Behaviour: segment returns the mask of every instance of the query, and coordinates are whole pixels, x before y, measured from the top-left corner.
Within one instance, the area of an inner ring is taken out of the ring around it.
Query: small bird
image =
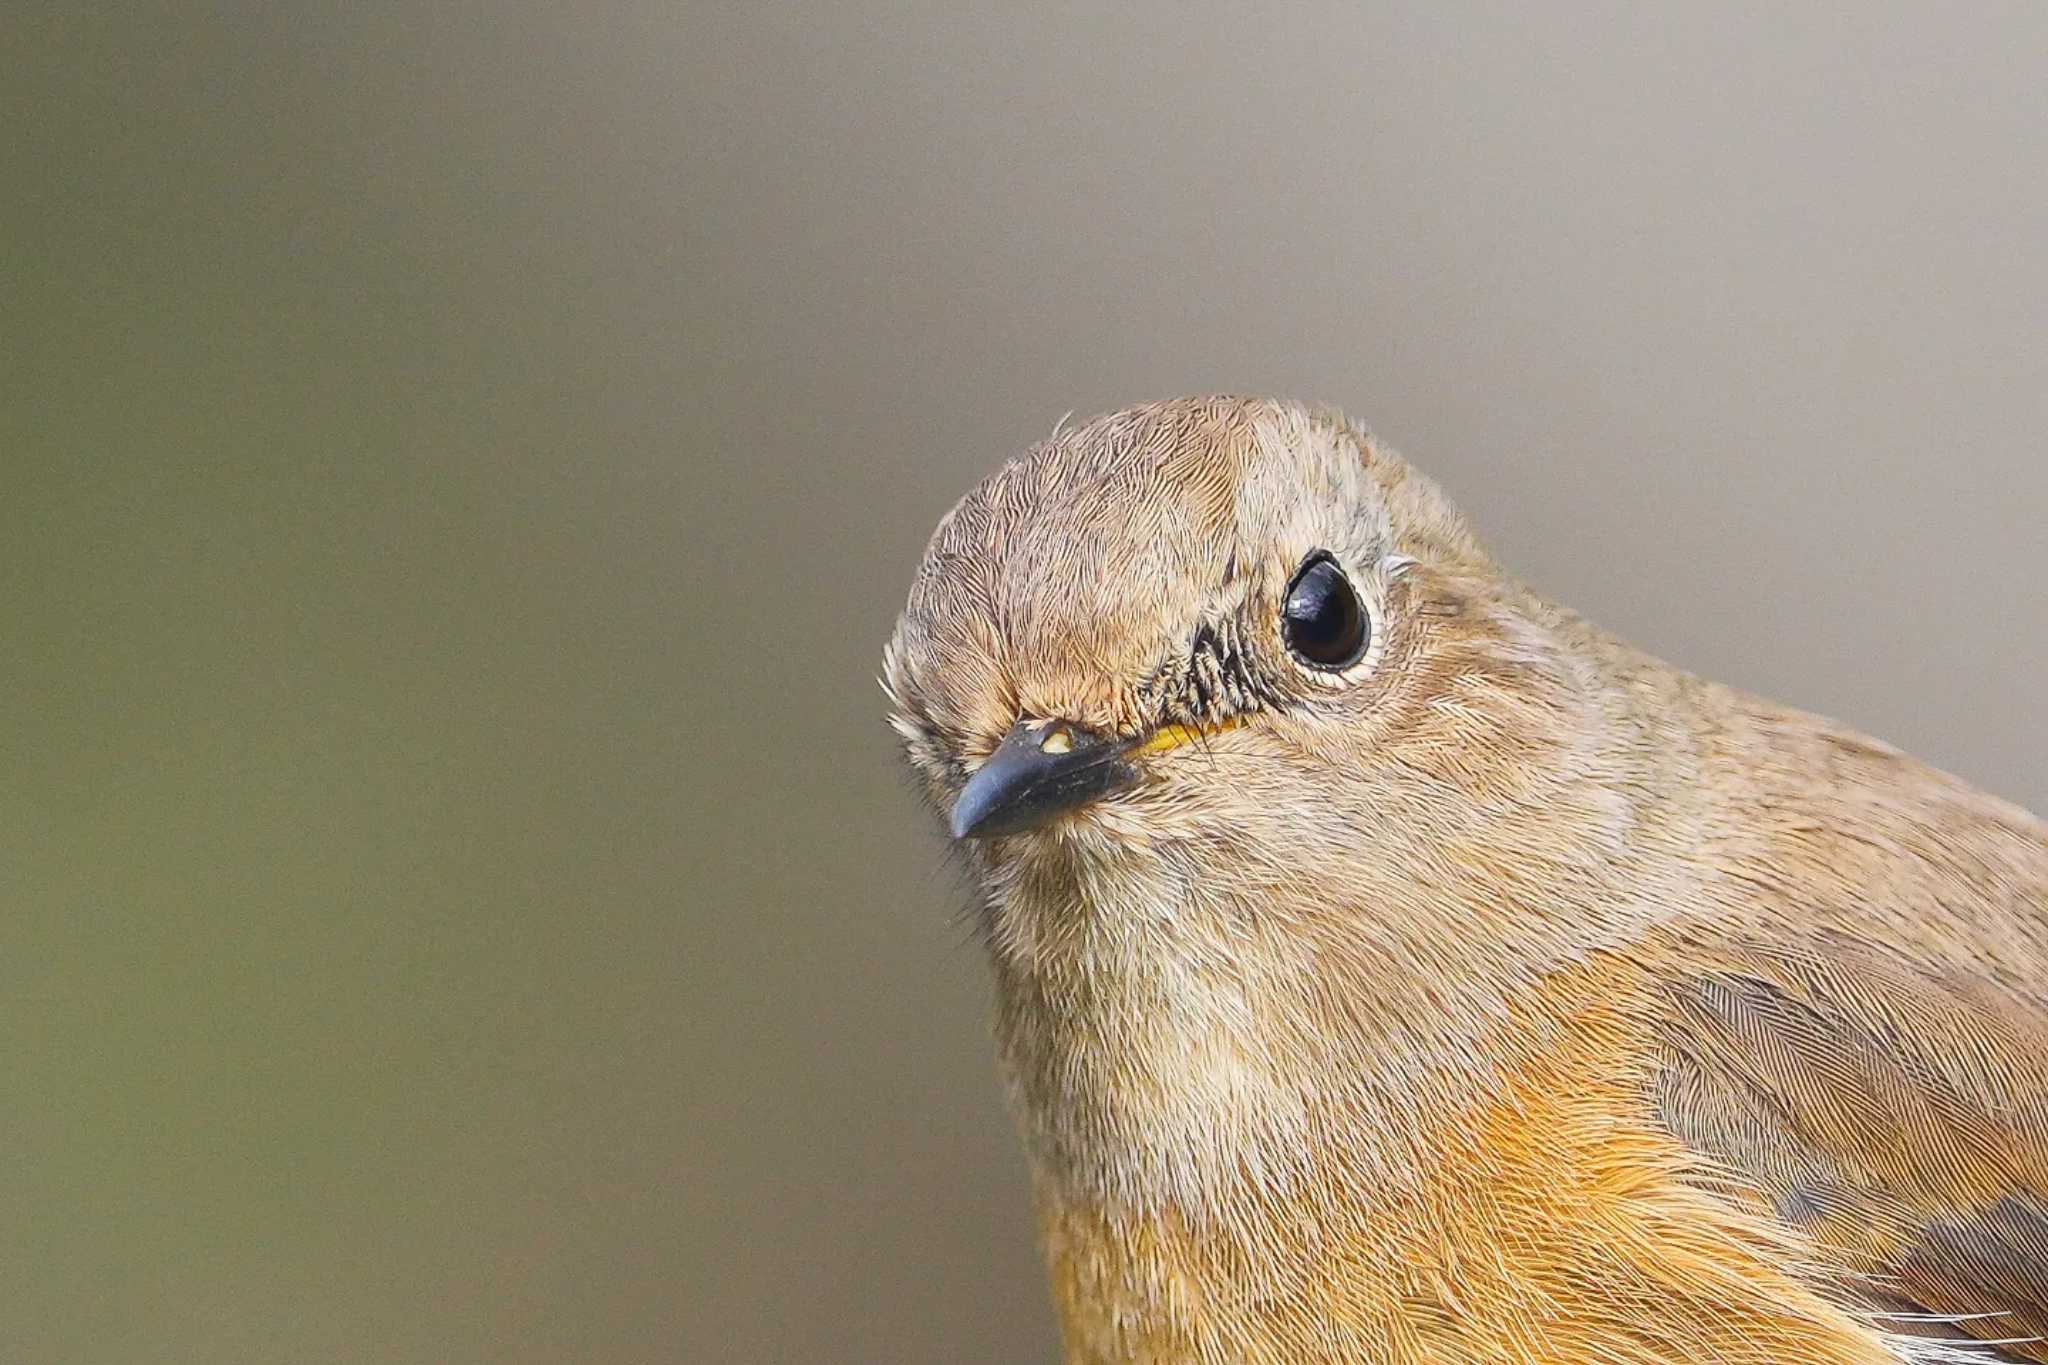
[[[984,480],[937,527],[883,661],[892,722],[978,888],[978,922],[994,972],[998,1047],[1033,1178],[1039,1225],[1068,1362],[1372,1362],[1376,1365],[1871,1365],[2048,1360],[2048,828],[2032,816],[1844,726],[1693,677],[1613,638],[1499,570],[1439,488],[1338,413],[1277,401],[1201,398],[1136,407],[1060,432]]]

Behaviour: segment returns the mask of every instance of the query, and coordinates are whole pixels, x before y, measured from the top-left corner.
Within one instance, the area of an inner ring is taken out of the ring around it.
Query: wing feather
[[[2009,1359],[2048,1362],[2048,1018],[2020,999],[1988,1002],[1980,989],[1930,978],[1875,945],[1843,941],[1806,954],[1760,949],[1724,954],[1673,991],[1657,1098],[1664,1122],[1687,1145],[1754,1188],[1839,1269],[1844,1290],[1871,1312],[1919,1331],[1999,1345]]]

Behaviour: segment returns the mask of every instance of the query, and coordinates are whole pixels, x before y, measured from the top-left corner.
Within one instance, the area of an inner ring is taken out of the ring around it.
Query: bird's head
[[[1545,833],[1567,820],[1596,844],[1615,816],[1600,788],[1597,700],[1577,651],[1558,642],[1574,624],[1499,574],[1438,488],[1337,415],[1283,403],[1206,397],[1137,407],[1062,432],[992,474],[939,524],[885,656],[883,680],[911,762],[1014,942],[1026,915],[1041,927],[1051,911],[1135,923],[1199,904],[1228,920],[1246,907],[1307,906],[1354,921],[1363,907],[1390,908],[1458,878],[1462,859],[1497,866],[1519,838],[1549,863],[1581,855]],[[1515,869],[1489,865],[1492,886],[1512,885]]]

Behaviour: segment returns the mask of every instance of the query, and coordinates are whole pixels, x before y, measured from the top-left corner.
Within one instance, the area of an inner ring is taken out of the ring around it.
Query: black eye
[[[1288,588],[1283,614],[1283,630],[1288,647],[1306,663],[1315,668],[1334,671],[1348,668],[1362,657],[1370,641],[1370,624],[1366,610],[1338,563],[1325,551],[1316,551],[1301,565]]]

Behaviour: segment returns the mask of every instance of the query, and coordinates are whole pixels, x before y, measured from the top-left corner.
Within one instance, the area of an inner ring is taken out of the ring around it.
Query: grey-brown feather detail
[[[2004,1018],[1990,1016],[1876,945],[1834,941],[1804,953],[1750,949],[1673,986],[1656,1097],[1662,1120],[1683,1143],[1762,1195],[1779,1218],[1811,1239],[1818,1262],[1838,1276],[1838,1291],[1865,1310],[1885,1315],[1890,1329],[1997,1343],[1995,1359],[2048,1361],[2048,1073],[2048,1024],[2028,1002],[2012,1001]]]

